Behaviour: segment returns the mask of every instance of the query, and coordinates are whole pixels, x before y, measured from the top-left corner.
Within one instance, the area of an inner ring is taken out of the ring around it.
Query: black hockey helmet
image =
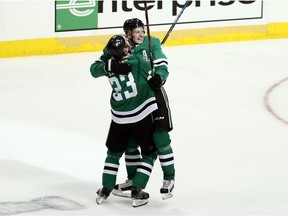
[[[123,35],[115,35],[111,37],[106,46],[107,51],[109,55],[113,56],[113,57],[121,59],[122,58],[126,55],[124,51],[122,50],[127,47],[131,48],[128,42],[128,39]]]
[[[125,34],[132,33],[132,30],[138,27],[143,27],[144,30],[144,26],[143,22],[139,19],[137,18],[131,18],[133,19],[129,19],[124,22],[123,29],[125,33]]]

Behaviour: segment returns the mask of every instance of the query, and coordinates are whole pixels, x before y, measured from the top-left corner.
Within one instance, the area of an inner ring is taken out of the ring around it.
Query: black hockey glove
[[[104,68],[106,72],[110,72],[118,74],[127,75],[132,70],[130,65],[123,63],[122,63],[118,60],[111,58],[113,59],[109,59],[105,64]]]
[[[148,80],[149,86],[150,84],[151,89],[156,90],[160,88],[161,88],[162,84],[163,86],[163,81],[160,75],[156,74]]]

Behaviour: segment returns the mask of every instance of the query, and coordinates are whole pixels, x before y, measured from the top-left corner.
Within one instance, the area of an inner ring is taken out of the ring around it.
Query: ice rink
[[[90,74],[89,68],[92,62],[100,56],[101,52],[0,59],[0,215],[177,215],[288,215],[288,49],[288,39],[280,39],[168,47],[163,47],[169,60],[170,75],[165,86],[169,97],[174,126],[171,136],[175,159],[176,173],[176,183],[173,198],[163,201],[159,192],[162,182],[161,168],[157,160],[146,190],[150,195],[149,203],[144,207],[132,208],[132,200],[111,196],[99,206],[95,201],[97,189],[101,187],[102,172],[106,155],[105,141],[111,117],[109,104],[110,86],[106,77],[95,79]],[[124,161],[122,160],[117,182],[126,180]]]

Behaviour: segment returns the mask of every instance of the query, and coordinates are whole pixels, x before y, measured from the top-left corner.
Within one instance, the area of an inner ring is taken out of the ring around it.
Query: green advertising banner
[[[68,31],[86,30],[93,29],[98,29],[98,11],[97,2],[99,1],[93,0],[55,0],[55,32]]]

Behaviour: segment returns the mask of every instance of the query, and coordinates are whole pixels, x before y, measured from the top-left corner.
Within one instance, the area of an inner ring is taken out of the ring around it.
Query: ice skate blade
[[[172,193],[162,193],[162,199],[165,200],[170,198],[174,196],[173,195]]]
[[[112,192],[113,195],[126,198],[131,198],[131,191],[130,190],[126,193],[123,191],[115,189],[113,189]]]
[[[133,207],[139,207],[147,204],[148,203],[148,199],[133,199]]]
[[[98,196],[97,198],[96,196],[96,202],[98,205],[101,204],[104,199],[102,197]]]

